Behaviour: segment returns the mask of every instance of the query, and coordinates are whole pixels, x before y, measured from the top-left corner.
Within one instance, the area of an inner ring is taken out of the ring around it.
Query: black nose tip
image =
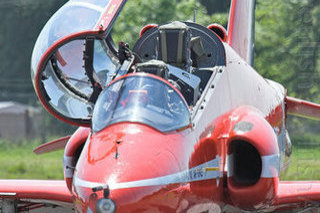
[[[116,211],[116,205],[113,200],[109,199],[101,198],[103,199],[98,200],[96,209],[97,211],[97,213],[115,213]]]

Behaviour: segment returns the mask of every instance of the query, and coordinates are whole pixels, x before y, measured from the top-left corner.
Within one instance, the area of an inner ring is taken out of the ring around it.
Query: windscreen
[[[186,103],[182,96],[172,87],[168,84],[161,80],[156,78],[151,75],[131,75],[114,82],[103,91],[97,101],[95,107],[93,114],[92,123],[93,130],[97,132],[112,124],[122,122],[133,122],[142,123],[152,127],[162,132],[167,132],[179,129],[188,126],[190,123],[190,114]]]

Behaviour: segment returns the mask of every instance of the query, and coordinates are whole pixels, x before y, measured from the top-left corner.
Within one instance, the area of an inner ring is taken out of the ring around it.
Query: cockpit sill
[[[208,104],[207,100],[210,100],[214,90],[221,76],[225,69],[225,66],[217,66],[215,67],[206,69],[209,70],[213,73],[212,74],[205,88],[195,106],[190,108],[191,118],[193,125],[195,125],[199,119],[199,114],[198,112],[204,109]]]

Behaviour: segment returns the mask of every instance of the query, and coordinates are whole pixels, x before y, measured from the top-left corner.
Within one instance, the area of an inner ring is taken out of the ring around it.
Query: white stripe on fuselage
[[[83,180],[75,176],[73,179],[73,184],[77,187],[81,187],[92,188],[102,186],[107,186],[111,189],[118,189],[129,188],[149,186],[166,185],[170,184],[185,183],[205,180],[214,179],[218,179],[222,177],[222,172],[220,167],[221,159],[219,156],[215,159],[207,162],[200,165],[184,171],[173,174],[160,177],[153,178],[134,181],[118,183],[103,183],[94,182]],[[218,168],[220,169],[215,171],[209,168]]]

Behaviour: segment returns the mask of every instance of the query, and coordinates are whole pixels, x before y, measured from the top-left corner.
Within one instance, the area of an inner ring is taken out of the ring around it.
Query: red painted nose
[[[128,123],[121,123],[109,127],[98,133],[93,134],[85,146],[82,154],[78,162],[73,182],[75,191],[78,195],[78,200],[86,203],[85,207],[89,205],[89,196],[93,194],[92,189],[96,187],[110,187],[110,197],[115,203],[117,207],[117,212],[121,210],[125,212],[129,209],[145,208],[148,205],[156,205],[155,199],[168,199],[161,197],[168,193],[168,187],[163,180],[169,175],[180,171],[179,167],[180,163],[174,155],[176,148],[180,153],[182,149],[182,137],[176,134],[164,134],[154,129],[144,125]],[[103,198],[103,192],[97,192],[97,200]]]

